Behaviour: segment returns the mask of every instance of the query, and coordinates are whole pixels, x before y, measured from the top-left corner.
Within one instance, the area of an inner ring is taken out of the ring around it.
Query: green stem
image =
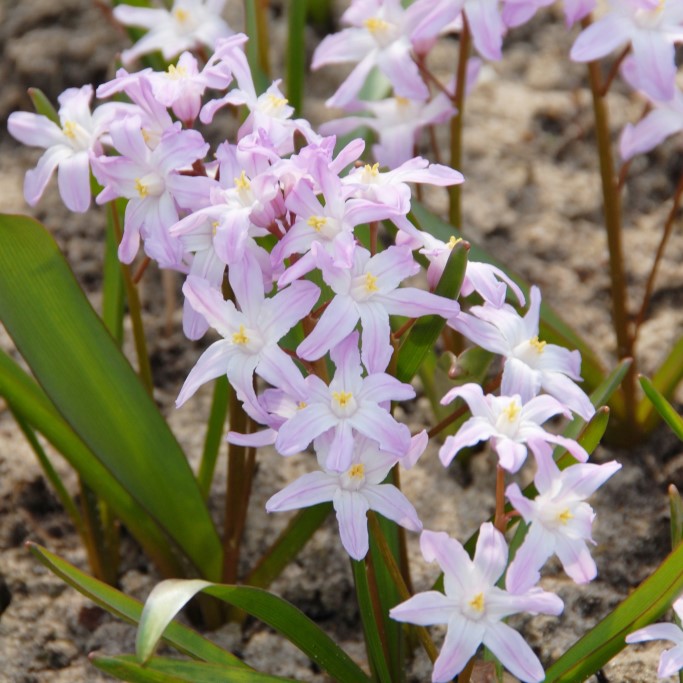
[[[215,381],[214,391],[202,457],[197,477],[199,487],[204,499],[208,498],[215,470],[228,410],[230,387],[226,377],[220,377]]]
[[[382,620],[380,615],[376,614],[373,604],[378,604],[378,595],[371,595],[371,584],[368,580],[368,568],[365,561],[352,560],[352,566],[356,591],[366,642],[368,653],[374,680],[380,683],[392,683],[385,655],[385,646],[382,641],[378,627]]]
[[[397,564],[387,541],[383,533],[375,512],[369,511],[368,517],[370,532],[376,543],[386,567],[403,601],[407,600],[412,596],[412,592],[405,583],[402,571]],[[438,652],[426,628],[419,626],[415,626],[414,629],[425,651],[432,662],[436,660]]]
[[[134,341],[139,368],[138,372],[143,385],[149,394],[153,397],[153,382],[142,317],[141,307],[138,290],[133,282],[128,265],[121,263],[124,282],[133,331]],[[112,221],[117,240],[120,244],[122,236],[119,214],[115,203],[111,202],[107,205],[111,213]]]
[[[467,66],[470,50],[471,39],[468,21],[466,16],[463,12],[462,17],[463,23],[460,35],[460,45],[458,61],[456,88],[454,98],[454,103],[457,108],[457,112],[451,120],[450,129],[451,140],[450,145],[450,164],[453,169],[460,170],[462,159],[462,138],[467,72]],[[460,185],[454,185],[449,188],[450,203],[449,212],[449,223],[460,230],[462,226],[462,210],[461,189]]]
[[[621,201],[612,153],[608,112],[605,100],[601,94],[602,90],[600,67],[598,61],[588,62],[588,73],[592,96],[596,135],[598,148],[606,230],[609,254],[609,262],[614,330],[616,334],[618,359],[633,357],[633,337],[631,333],[628,314],[626,309],[627,293],[623,254],[622,236]],[[634,426],[636,398],[636,370],[634,362],[627,374],[623,386],[625,402],[626,424]],[[584,19],[582,23],[586,28],[590,23],[590,19]]]
[[[305,31],[308,0],[289,0],[288,11],[288,48],[286,58],[287,86],[287,95],[290,105],[295,109],[295,116],[302,116],[304,87],[305,81]]]
[[[245,525],[247,504],[250,496],[253,465],[253,449],[230,443],[228,447],[228,470],[225,511],[224,537],[223,541],[224,551],[223,582],[229,584],[236,583],[238,576],[238,567],[242,534]],[[241,433],[247,432],[247,416],[234,390],[230,395],[230,404],[231,430]]]

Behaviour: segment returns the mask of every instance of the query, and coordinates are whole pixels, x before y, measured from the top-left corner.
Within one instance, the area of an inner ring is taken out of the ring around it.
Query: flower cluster
[[[90,206],[90,170],[101,187],[96,203],[127,199],[119,258],[130,264],[141,249],[161,266],[185,274],[183,328],[189,339],[200,339],[210,327],[221,337],[207,348],[187,378],[176,401],[180,407],[207,381],[226,375],[246,413],[264,429],[250,434],[229,433],[231,442],[255,446],[270,444],[285,458],[312,447],[319,467],[269,498],[267,511],[293,510],[331,500],[336,511],[343,547],[357,561],[368,553],[367,511],[372,509],[414,533],[423,530],[416,508],[386,477],[394,466],[412,467],[428,446],[426,432],[414,434],[392,414],[392,403],[414,399],[415,389],[392,375],[397,319],[437,316],[468,341],[501,357],[500,392],[487,394],[477,383],[454,386],[443,398],[444,405],[462,398],[472,415],[440,448],[439,457],[446,467],[462,448],[489,440],[503,471],[517,473],[531,450],[536,464],[536,497],[530,501],[514,483],[507,486],[506,497],[530,528],[510,565],[504,535],[488,523],[481,527],[474,560],[445,533],[422,531],[421,546],[426,561],[436,560],[445,572],[445,593],[420,593],[391,611],[395,619],[421,624],[448,623],[448,635],[433,672],[433,681],[447,681],[460,672],[483,642],[513,674],[527,681],[542,681],[544,672],[534,653],[502,619],[517,612],[559,614],[563,602],[536,586],[543,564],[556,553],[569,576],[579,583],[591,580],[597,571],[588,551],[594,514],[585,499],[620,468],[617,463],[587,464],[588,453],[576,442],[547,431],[542,425],[555,416],[592,418],[594,407],[576,382],[580,381],[580,354],[539,340],[540,291],[532,287],[527,313],[521,316],[508,300],[527,305],[521,289],[502,271],[485,263],[468,262],[459,302],[434,294],[457,240],[441,241],[410,222],[411,182],[451,187],[464,181],[459,172],[412,155],[417,130],[454,114],[451,99],[443,94],[432,99],[419,66],[440,33],[468,22],[479,54],[488,59],[499,59],[505,29],[529,18],[546,1],[508,0],[502,13],[495,2],[418,0],[405,9],[399,0],[354,1],[343,17],[351,27],[323,41],[315,54],[314,68],[336,62],[358,62],[329,104],[358,110],[364,106],[355,99],[369,71],[376,66],[392,82],[393,98],[364,107],[390,123],[379,128],[376,163],[361,161],[365,143],[358,138],[336,151],[336,137],[318,134],[307,120],[296,119],[277,82],[258,94],[244,52],[245,36],[214,20],[223,2],[177,0],[170,11],[117,6],[115,16],[124,23],[151,29],[123,58],[126,65],[150,50],[161,49],[165,58],[181,55],[166,71],[120,69],[113,80],[97,88],[98,98],[126,95],[128,103],[106,102],[91,112],[92,87],[66,91],[60,99],[59,124],[36,114],[12,113],[8,129],[18,140],[47,149],[36,169],[27,174],[25,192],[28,203],[38,202],[55,168],[63,201],[76,212]],[[245,108],[246,115],[234,141],[225,140],[213,150],[195,125],[209,123],[222,107]],[[551,444],[565,447],[578,462],[561,471],[553,460]],[[426,261],[429,291],[403,285]],[[592,2],[565,2],[570,23],[590,10]],[[394,241],[377,251],[380,222],[393,224]],[[187,48],[210,46],[212,55],[201,62]],[[619,21],[645,21],[642,7]],[[348,129],[358,122],[352,118],[325,131]],[[475,79],[478,62],[472,61],[468,85]],[[507,568],[505,590],[498,585]],[[305,329],[303,340],[291,331]]]

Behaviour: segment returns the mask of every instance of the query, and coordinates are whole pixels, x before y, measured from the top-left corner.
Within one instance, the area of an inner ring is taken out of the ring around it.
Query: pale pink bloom
[[[275,445],[279,453],[288,456],[304,450],[315,438],[332,429],[334,435],[326,464],[326,468],[339,472],[345,471],[351,466],[355,440],[359,434],[375,441],[381,449],[401,458],[409,451],[411,440],[410,433],[406,425],[398,423],[384,406],[394,400],[407,400],[415,396],[414,388],[385,373],[373,373],[363,378],[358,347],[358,333],[354,332],[332,350],[330,355],[336,367],[336,372],[329,386],[315,376],[310,377],[309,392],[304,407],[280,427]]]
[[[92,85],[67,89],[59,97],[59,125],[45,116],[27,112],[13,112],[8,119],[8,132],[23,144],[46,148],[36,168],[26,173],[24,187],[25,200],[33,207],[40,199],[54,171],[58,169],[58,183],[60,194],[67,208],[75,212],[84,212],[89,208],[91,199],[90,176],[90,162],[92,157],[103,153],[101,141],[113,121],[134,111],[132,105],[113,103],[101,105],[91,112],[90,108],[93,92]]]
[[[549,447],[537,450],[536,459],[538,467],[534,480],[538,494],[533,501],[525,497],[517,484],[512,484],[506,488],[507,498],[531,527],[508,569],[507,585],[514,593],[536,584],[540,577],[539,571],[549,557],[556,553],[567,573],[576,583],[585,583],[596,577],[597,570],[586,543],[592,543],[592,526],[595,516],[593,510],[585,500],[622,466],[614,460],[604,464],[574,464],[561,471],[553,460],[551,451]]]
[[[392,170],[413,157],[420,132],[427,126],[447,122],[457,111],[445,94],[441,93],[429,101],[413,100],[400,97],[392,97],[384,100],[363,102],[360,106],[364,110],[372,113],[373,117],[357,116],[348,116],[323,124],[320,128],[321,133],[342,135],[361,127],[368,127],[377,133],[378,143],[373,145],[373,156],[379,164]]]
[[[503,0],[502,18],[508,27],[517,27],[529,21],[534,15],[538,9],[552,5],[557,0]],[[569,27],[589,14],[594,9],[597,0],[564,0],[563,4],[567,27]]]
[[[580,380],[580,355],[577,349],[573,351],[538,340],[541,298],[540,291],[536,286],[531,288],[529,309],[523,318],[512,307],[506,304],[499,308],[489,305],[471,307],[472,315],[462,312],[447,323],[482,348],[505,357],[501,391],[505,395],[519,394],[524,402],[536,396],[542,389],[556,398],[585,420],[590,419],[595,410],[588,397],[574,382]]]
[[[219,376],[226,375],[249,415],[261,422],[267,422],[268,416],[258,402],[254,390],[254,372],[276,387],[283,387],[295,394],[300,393],[303,379],[292,359],[278,345],[279,340],[304,317],[308,314],[318,298],[320,291],[313,283],[303,281],[294,283],[271,298],[264,298],[263,279],[257,264],[248,259],[230,269],[230,282],[240,310],[230,301],[226,301],[207,281],[189,276],[182,290],[190,303],[223,338],[213,344],[204,352],[187,378],[176,401],[178,408],[194,394],[201,385]]]
[[[420,531],[422,526],[414,507],[400,490],[391,484],[382,483],[398,460],[397,455],[381,451],[375,442],[365,437],[356,437],[351,461],[348,468],[343,472],[334,471],[327,466],[332,437],[324,435],[315,440],[315,450],[321,470],[304,475],[270,498],[266,504],[266,510],[270,512],[292,510],[332,501],[336,512],[342,543],[348,554],[355,560],[362,560],[370,549],[367,525],[367,511],[373,510],[411,531]]]
[[[121,57],[123,64],[127,65],[142,55],[160,50],[165,60],[170,60],[184,51],[203,45],[212,50],[219,39],[230,36],[233,32],[220,15],[226,0],[174,0],[171,10],[160,8],[135,7],[123,4],[117,5],[113,10],[114,17],[124,25],[145,28],[149,31],[129,49],[122,52]]]
[[[420,268],[413,258],[410,250],[396,246],[391,247],[372,257],[366,249],[359,247],[355,250],[351,269],[335,267],[330,256],[323,250],[316,249],[314,244],[313,251],[324,280],[332,289],[335,294],[320,318],[315,328],[297,348],[297,354],[305,360],[316,360],[347,337],[355,328],[360,319],[362,329],[361,342],[361,356],[368,373],[384,372],[392,356],[390,315],[399,315],[409,317],[420,317],[424,315],[439,315],[448,319],[459,312],[459,306],[457,302],[411,287],[398,288],[401,281],[419,272]]]
[[[111,135],[114,146],[121,156],[113,157],[101,157],[93,161],[93,171],[104,188],[95,201],[99,204],[121,197],[129,199],[125,213],[123,237],[119,246],[119,257],[123,263],[130,263],[137,253],[141,236],[145,241],[145,252],[163,267],[176,268],[180,266],[184,252],[182,244],[168,233],[169,228],[179,221],[177,206],[192,208],[206,197],[206,184],[211,182],[208,178],[183,176],[178,172],[205,156],[209,148],[198,131],[169,129],[153,151],[147,146],[140,117],[133,116],[111,125]]]
[[[460,296],[468,296],[476,291],[485,301],[496,307],[501,307],[505,302],[508,286],[521,305],[525,304],[525,298],[521,290],[515,282],[500,269],[490,264],[468,260],[464,279],[460,292]],[[429,288],[434,289],[440,280],[452,251],[459,240],[452,236],[449,242],[444,242],[424,231],[410,231],[410,236],[416,235],[417,245],[411,239],[410,244],[416,246],[424,245],[420,252],[426,256],[430,263],[427,272],[427,277]]]
[[[559,597],[539,588],[534,588],[522,594],[514,594],[496,586],[507,565],[508,549],[503,535],[487,522],[481,526],[474,557],[470,558],[461,544],[442,532],[422,531],[420,542],[423,557],[429,562],[437,561],[443,571],[445,595],[435,590],[419,593],[390,610],[390,615],[394,620],[425,626],[447,623],[447,635],[432,672],[432,683],[447,683],[460,673],[482,644],[515,676],[524,681],[539,683],[544,679],[544,671],[537,657],[519,633],[505,623],[503,619],[520,612],[559,615],[564,605]]]
[[[668,101],[674,96],[676,71],[674,43],[683,41],[683,4],[678,0],[610,0],[610,11],[583,31],[576,40],[570,54],[572,60],[580,62],[592,61],[601,58],[614,50],[630,43],[637,68],[639,81],[647,93],[656,101]]]
[[[674,647],[662,652],[657,673],[659,678],[665,678],[674,675],[683,669],[683,628],[673,623],[657,623],[640,629],[626,636],[625,641],[630,644],[652,640],[667,640],[674,643]],[[679,620],[683,622],[683,597],[679,597],[673,604],[673,608]]]
[[[499,0],[460,0],[464,13],[467,18],[475,48],[486,59],[497,61],[502,58],[502,42],[507,28],[501,16],[499,6]]]
[[[342,179],[342,183],[352,190],[352,196],[394,206],[404,215],[410,211],[412,191],[408,183],[429,184],[444,187],[464,183],[464,177],[460,172],[439,164],[430,164],[426,159],[416,157],[409,159],[392,170],[380,171],[378,164],[372,165],[367,164],[353,169]],[[403,228],[407,220],[393,218],[397,226]],[[418,234],[410,224],[408,230]]]
[[[620,152],[622,159],[626,161],[636,155],[649,152],[670,136],[683,130],[683,92],[676,86],[673,98],[666,102],[653,101],[653,109],[636,124],[626,124],[620,138]],[[641,91],[647,97],[645,86],[638,81],[639,74],[633,58],[627,58],[622,67],[621,72],[626,81],[635,89]]]
[[[523,403],[518,395],[504,396],[485,395],[479,385],[471,383],[450,390],[442,399],[441,404],[447,404],[460,397],[467,402],[472,415],[460,428],[455,435],[448,436],[439,452],[439,456],[444,466],[448,465],[462,448],[472,446],[481,441],[490,440],[492,448],[498,453],[500,466],[511,472],[516,472],[526,459],[528,446],[536,456],[544,448],[544,444],[551,443],[563,446],[578,460],[585,462],[588,458],[586,451],[575,441],[545,431],[540,425],[556,415],[571,416],[564,405],[549,395],[538,396]]]
[[[330,254],[336,267],[349,268],[353,265],[353,254],[356,247],[354,228],[358,225],[372,221],[378,221],[390,218],[400,213],[396,208],[382,203],[356,198],[345,199],[349,192],[323,158],[317,157],[310,171],[319,186],[324,204],[306,179],[302,178],[288,195],[285,201],[287,208],[296,215],[296,220],[272,251],[273,266],[275,270],[285,259],[293,254],[302,254],[300,258],[286,270],[278,282],[281,286],[310,272],[316,265],[316,259],[310,249],[314,242]]]
[[[397,96],[424,101],[429,97],[429,91],[421,76],[412,55],[411,32],[416,29],[417,11],[426,7],[431,1],[419,0],[408,10],[404,9],[400,0],[355,0],[342,16],[342,22],[352,25],[338,33],[326,36],[314,53],[311,68],[317,69],[324,65],[344,63],[357,63],[351,73],[326,104],[331,107],[343,107],[355,99],[371,70],[376,67],[388,78]],[[443,17],[453,15],[448,21],[458,15],[447,7]],[[427,33],[432,37],[438,34],[440,27],[434,27],[433,31]]]
[[[116,73],[116,77],[110,81],[99,86],[96,93],[99,98],[106,98],[119,93],[125,93],[137,107],[137,113],[141,121],[141,127],[146,145],[152,150],[156,147],[164,134],[177,128],[167,108],[158,100],[154,94],[151,83],[148,78],[153,72],[150,68],[134,73],[129,73],[121,67]]]

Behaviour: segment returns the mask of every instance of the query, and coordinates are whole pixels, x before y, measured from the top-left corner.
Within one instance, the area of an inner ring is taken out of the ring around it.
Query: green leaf
[[[124,283],[121,264],[118,258],[118,242],[111,212],[117,210],[122,217],[123,213],[123,206],[125,202],[118,200],[115,205],[111,205],[107,213],[107,223],[103,277],[102,302],[102,320],[119,347],[121,347],[123,339],[123,321],[125,308]]]
[[[27,545],[34,556],[45,566],[71,586],[105,610],[131,624],[139,624],[144,607],[140,602],[122,593],[116,589],[88,575],[37,544],[29,543]],[[239,659],[229,652],[216,645],[191,629],[174,622],[168,626],[163,636],[164,641],[184,654],[204,661],[236,667],[250,668]]]
[[[328,517],[332,510],[332,503],[323,503],[297,512],[275,542],[266,553],[244,581],[248,585],[263,588],[268,587],[283,570],[298,554],[312,536]]]
[[[575,348],[580,351],[582,358],[582,374],[589,391],[598,386],[603,380],[606,374],[602,365],[589,345],[547,305],[542,303],[540,316],[541,320],[540,329],[540,335],[544,340],[570,348]],[[447,242],[452,236],[458,236],[457,232],[452,226],[430,212],[418,202],[412,201],[411,206],[413,218],[417,221],[419,227],[440,239]],[[472,244],[469,256],[474,261],[479,261],[492,264],[503,269],[524,291],[525,295],[529,295],[530,285],[513,272],[506,264],[502,264],[477,245]]]
[[[683,500],[678,490],[675,485],[671,484],[668,491],[669,497],[671,522],[670,520],[672,548],[675,549],[679,544],[683,543]]]
[[[398,356],[396,377],[402,382],[410,382],[418,370],[424,357],[431,351],[446,322],[442,317],[433,315],[421,318],[411,329],[398,352]],[[469,245],[464,242],[458,242],[452,249],[447,264],[436,288],[435,293],[450,299],[457,299],[465,273],[469,249]]]
[[[169,544],[169,540],[157,525],[99,461],[64,420],[36,382],[4,353],[0,350],[0,395],[4,396],[14,411],[39,432],[59,451],[89,485],[96,486],[115,514],[126,526],[165,575],[177,575],[182,569]]]
[[[350,683],[359,682],[368,683],[369,679],[357,665],[318,626],[295,607],[281,598],[257,588],[225,585],[196,580],[178,580],[170,579],[157,585],[148,598],[144,608],[137,640],[137,655],[143,662],[150,657],[160,636],[172,618],[195,594],[202,591],[247,612],[281,633],[334,679]]]
[[[653,383],[646,377],[641,375],[639,378],[640,383],[647,397],[660,415],[666,422],[679,439],[683,441],[683,418],[681,418],[673,407],[655,387]]]
[[[546,683],[572,683],[585,680],[602,667],[613,657],[625,647],[624,639],[626,635],[660,618],[683,590],[683,543],[668,556],[657,570],[646,580],[623,602],[577,642],[546,671]]]
[[[133,655],[105,656],[90,656],[92,663],[99,669],[119,679],[133,683],[275,683],[285,681],[294,682],[290,679],[260,673],[243,668],[158,657],[153,658],[143,667]]]
[[[37,114],[45,116],[61,128],[61,124],[57,110],[54,107],[47,96],[38,88],[29,88],[28,93]]]
[[[652,386],[666,399],[670,398],[683,377],[683,335],[674,346],[670,353],[652,378]],[[637,407],[637,423],[647,432],[651,431],[657,424],[657,416],[652,402],[644,397]]]
[[[53,240],[41,225],[28,217],[0,216],[0,319],[51,401],[100,463],[177,544],[202,575],[212,578],[221,575],[221,544],[186,457],[148,394],[83,294]],[[98,481],[91,481],[92,488],[99,494]]]
[[[375,679],[382,683],[391,683],[392,679],[388,667],[379,629],[382,619],[378,617],[373,609],[373,600],[371,596],[365,561],[351,560],[357,597],[368,655],[371,662]]]

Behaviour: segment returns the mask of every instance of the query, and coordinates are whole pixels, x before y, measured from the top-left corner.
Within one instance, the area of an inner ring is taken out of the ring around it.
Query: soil
[[[584,67],[567,62],[566,56],[576,31],[568,32],[557,15],[549,11],[507,38],[503,62],[487,66],[467,103],[463,169],[467,179],[463,191],[466,234],[541,288],[545,299],[591,343],[607,365],[612,365],[615,343],[610,324],[609,278],[590,107]],[[34,455],[4,404],[0,400],[0,683],[73,683],[111,680],[88,664],[88,652],[133,652],[135,630],[109,616],[39,565],[23,546],[26,539],[36,541],[85,570],[86,557],[72,526],[43,477]],[[0,212],[29,214],[44,222],[59,244],[96,309],[100,302],[104,217],[96,209],[84,216],[70,214],[62,205],[54,181],[37,207],[30,209],[22,198],[23,173],[35,164],[40,151],[19,146],[6,134],[6,116],[15,109],[30,110],[26,87],[41,87],[53,101],[64,88],[111,78],[113,56],[127,44],[123,33],[113,28],[99,6],[86,0],[1,0],[0,11]],[[543,586],[558,592],[566,604],[561,618],[520,618],[516,622],[546,665],[613,608],[659,565],[670,549],[666,488],[671,482],[683,489],[683,447],[665,428],[658,429],[647,443],[625,450],[597,449],[595,461],[619,460],[624,468],[595,496],[598,579],[586,586],[575,586],[554,563],[544,573]],[[340,545],[334,520],[329,520],[271,588],[320,623],[358,662],[365,662],[348,561]],[[173,314],[168,334],[161,275],[151,267],[141,287],[159,406],[195,466],[203,445],[200,425],[207,416],[211,390],[205,388],[179,412],[172,406],[180,386],[207,341],[192,344],[181,336],[179,309]],[[493,509],[494,472],[490,455],[476,454],[467,473],[456,463],[445,477],[433,444],[418,467],[403,476],[404,487],[426,526],[465,539]],[[679,144],[675,139],[633,162],[625,192],[625,243],[630,309],[638,304],[681,169]],[[657,286],[638,346],[641,372],[652,374],[682,332],[683,236],[677,226],[661,265]],[[260,670],[307,681],[326,680],[299,651],[264,627],[250,621],[244,631],[229,625],[210,635]],[[244,545],[243,570],[259,556],[287,522],[288,515],[266,516],[263,504],[272,493],[310,466],[304,459],[282,459],[265,449],[260,455]],[[602,682],[653,682],[662,642],[627,649],[605,668]],[[142,600],[159,578],[134,543],[124,535],[120,589]],[[329,70],[311,78],[306,115],[316,123],[333,116],[322,105],[346,72]],[[637,120],[643,104],[617,82],[608,97],[615,137],[625,122]],[[420,561],[416,536],[409,536],[409,550],[416,559],[414,581],[417,591],[430,586],[437,569]],[[444,40],[432,62],[443,77],[456,59],[456,42]],[[282,59],[284,23],[274,1],[272,63]],[[415,409],[402,417],[415,430],[430,416],[426,399],[419,399]],[[211,505],[219,522],[226,473],[218,468]],[[429,681],[429,664],[419,652],[410,670],[413,681]],[[67,465],[54,453],[54,463],[73,492],[77,481]],[[427,200],[437,212],[446,208],[446,194],[430,192]],[[229,9],[232,26],[242,27],[239,9]],[[307,46],[309,56],[320,37],[311,30]],[[0,329],[1,348],[12,349],[10,337]]]

